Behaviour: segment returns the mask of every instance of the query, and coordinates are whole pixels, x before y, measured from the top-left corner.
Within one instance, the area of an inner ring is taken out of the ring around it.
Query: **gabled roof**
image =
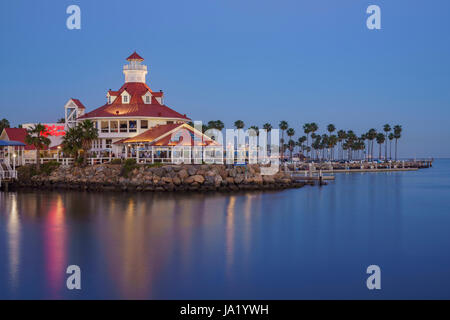
[[[115,144],[138,143],[148,143],[153,146],[190,146],[195,145],[200,146],[211,145],[215,145],[219,146],[219,144],[202,133],[199,132],[187,124],[166,124],[164,125],[158,125],[134,137],[125,139],[115,142]],[[189,136],[185,136],[186,132]]]
[[[36,148],[32,145],[27,145],[25,141],[26,136],[28,131],[24,128],[6,128],[4,129],[9,140],[10,141],[16,141],[21,142],[25,144],[25,150],[36,150]],[[45,146],[44,150],[47,149]]]
[[[143,117],[170,118],[186,120],[190,120],[185,114],[181,114],[168,107],[165,105],[159,103],[156,99],[156,97],[162,96],[163,92],[152,92],[150,88],[144,83],[134,82],[125,83],[118,91],[109,91],[110,93],[114,92],[117,97],[111,104],[106,104],[80,117],[80,119],[111,117]],[[129,103],[122,103],[122,98],[121,93],[126,90],[131,96]],[[142,98],[148,91],[152,93],[152,99],[150,104],[145,104]]]
[[[85,109],[85,107],[81,102],[81,101],[77,99],[71,98],[71,100],[79,107],[77,108]]]
[[[136,53],[136,50],[134,53],[129,56],[126,60],[128,61],[133,60],[143,61],[144,59]]]

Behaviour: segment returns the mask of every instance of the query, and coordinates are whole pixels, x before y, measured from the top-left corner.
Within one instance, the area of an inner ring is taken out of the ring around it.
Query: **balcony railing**
[[[145,65],[124,65],[123,69],[126,70],[142,70],[147,71],[147,66]]]

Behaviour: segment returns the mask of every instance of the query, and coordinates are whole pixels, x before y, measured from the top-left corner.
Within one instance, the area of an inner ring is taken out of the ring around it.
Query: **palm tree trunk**
[[[387,161],[387,149],[388,135],[386,131],[385,140],[385,159],[383,160]]]
[[[36,167],[39,172],[40,166],[40,151],[37,147],[36,150]]]
[[[389,157],[391,161],[392,159],[392,142],[390,139],[389,144],[389,150],[390,148]]]
[[[395,139],[395,161],[397,161],[397,143],[398,139]]]

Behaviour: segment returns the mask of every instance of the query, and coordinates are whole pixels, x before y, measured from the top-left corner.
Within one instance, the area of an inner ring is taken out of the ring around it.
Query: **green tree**
[[[244,122],[242,120],[238,120],[234,122],[234,125],[236,129],[243,129],[245,126]]]
[[[288,146],[289,144],[290,156],[290,157],[292,161],[293,149],[295,145],[294,140],[293,142],[292,138],[295,134],[295,130],[293,128],[289,128],[288,130],[287,128],[286,134],[288,135],[289,139]]]
[[[270,123],[266,123],[264,124],[263,125],[263,129],[264,129],[268,132],[270,132],[272,129],[272,125]]]
[[[77,158],[82,157],[82,161],[85,166],[87,159],[87,155],[88,151],[92,148],[92,142],[98,138],[98,131],[95,127],[93,122],[89,120],[85,120],[85,121],[78,123],[76,127],[69,129],[63,139],[62,146],[63,144],[63,151]]]
[[[281,140],[282,148],[281,153],[282,151],[282,159],[284,159],[285,147],[285,143],[284,134],[285,130],[287,130],[289,126],[287,121],[282,120],[281,122],[280,120],[279,127],[281,131],[282,129],[282,136]]]
[[[394,138],[394,134],[391,132],[388,137],[389,141],[389,159],[392,160],[392,141]]]
[[[402,130],[402,126],[400,125],[395,125],[393,129],[394,130],[395,148],[395,161],[397,161],[397,151],[398,141],[401,137]]]
[[[83,153],[83,163],[86,164],[87,157],[87,153],[92,147],[92,142],[96,139],[98,138],[98,131],[95,127],[94,123],[90,120],[85,120],[78,124],[81,130],[81,138]]]
[[[347,138],[346,133],[344,130],[340,130],[337,132],[338,138],[339,148],[341,152],[340,160],[341,159],[343,159],[344,155],[344,151],[342,147],[343,141]]]
[[[385,124],[383,127],[383,129],[385,133],[385,141],[387,142],[388,140],[388,134],[391,130],[391,126],[389,124]],[[388,158],[387,155],[387,144],[386,142],[385,145],[385,160],[386,162]]]
[[[259,127],[255,125],[251,126],[248,128],[254,130],[257,136],[259,135]]]
[[[0,134],[2,133],[5,128],[10,128],[10,122],[6,119],[4,118],[0,120]]]
[[[306,142],[307,138],[306,136],[302,136],[298,138],[297,144],[301,150],[302,154],[304,155],[306,147],[304,144]]]
[[[39,172],[40,169],[40,151],[45,148],[49,146],[51,142],[50,139],[42,135],[42,134],[45,130],[45,126],[40,123],[39,123],[28,129],[27,128],[27,133],[25,139],[25,143],[29,145],[33,145],[36,149],[36,165]]]
[[[382,145],[385,141],[385,135],[382,133],[378,133],[376,137],[376,141],[379,145],[379,155],[378,159],[381,160],[382,155],[381,154],[381,147]]]
[[[306,138],[306,143],[309,148],[309,135],[311,132],[311,127],[310,123],[307,123],[303,125],[303,129],[307,139]],[[310,148],[309,149],[310,151]]]
[[[80,127],[76,126],[75,127],[69,128],[63,138],[62,143],[62,151],[66,154],[72,156],[73,158],[77,158],[79,157],[79,153],[82,148],[82,143],[81,132]]]
[[[373,160],[373,148],[374,138],[375,140],[377,136],[377,132],[376,129],[371,128],[367,133],[367,138],[369,141],[369,149],[370,159]]]

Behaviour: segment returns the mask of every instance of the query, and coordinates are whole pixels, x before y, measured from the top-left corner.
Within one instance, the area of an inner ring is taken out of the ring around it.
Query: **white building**
[[[152,91],[146,83],[147,66],[142,64],[143,59],[135,52],[126,59],[129,63],[123,66],[123,71],[125,78],[125,82],[119,90],[115,91],[109,90],[106,95],[106,104],[90,112],[86,112],[84,107],[78,99],[72,99],[65,105],[66,127],[73,127],[77,121],[87,120],[91,120],[99,131],[99,139],[93,143],[93,147],[91,151],[95,153],[110,152],[117,157],[122,156],[126,151],[126,147],[120,141],[137,136],[159,125],[178,124],[182,125],[191,120],[185,114],[181,114],[175,111],[164,104],[162,91],[156,92]]]

